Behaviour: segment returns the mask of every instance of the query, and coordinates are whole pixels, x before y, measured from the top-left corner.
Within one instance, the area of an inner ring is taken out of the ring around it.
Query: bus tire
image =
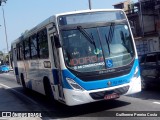
[[[53,94],[50,83],[49,79],[46,77],[43,79],[44,87],[44,89],[46,97],[49,99],[53,98]]]
[[[26,86],[23,74],[21,74],[21,83],[23,88],[26,89]]]

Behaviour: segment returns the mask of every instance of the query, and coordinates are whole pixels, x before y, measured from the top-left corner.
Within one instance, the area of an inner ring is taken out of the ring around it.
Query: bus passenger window
[[[37,46],[37,40],[36,35],[34,35],[30,38],[31,46],[31,58],[33,59],[38,57]]]
[[[20,46],[19,51],[20,54],[19,59],[22,60],[24,59],[24,51],[23,42],[21,42],[19,48]]]
[[[45,30],[43,30],[38,33],[38,37],[39,49],[39,56],[40,58],[44,58],[45,59],[49,57],[48,46],[47,32],[46,28]]]
[[[19,55],[20,51],[19,53],[20,48],[19,50],[19,44],[16,45],[17,55],[17,60],[20,60],[20,53]]]
[[[30,49],[29,44],[30,46],[29,41],[29,39],[27,38],[24,42],[24,59],[30,59]]]

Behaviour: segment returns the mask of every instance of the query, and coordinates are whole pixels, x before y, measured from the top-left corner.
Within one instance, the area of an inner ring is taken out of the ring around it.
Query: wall
[[[145,16],[144,14],[143,19],[144,29],[144,33],[151,32],[151,31],[155,31],[155,27],[154,16]]]
[[[144,38],[140,40],[137,40],[135,41],[138,54],[140,56],[144,54],[149,52],[160,51],[160,46],[159,37],[146,37],[148,38]]]

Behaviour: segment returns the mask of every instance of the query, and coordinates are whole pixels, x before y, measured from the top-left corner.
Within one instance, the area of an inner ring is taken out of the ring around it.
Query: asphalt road
[[[143,91],[140,93],[129,96],[121,96],[119,99],[107,101],[104,101],[93,103],[82,105],[71,107],[69,107],[57,102],[49,100],[42,95],[38,93],[28,90],[24,90],[21,86],[16,83],[15,78],[13,74],[13,72],[8,73],[0,74],[0,94],[1,98],[0,103],[4,102],[2,103],[4,104],[0,104],[0,111],[24,111],[37,112],[41,112],[47,116],[48,117],[43,117],[42,119],[74,119],[84,119],[91,120],[89,119],[95,120],[99,119],[122,120],[128,119],[135,120],[159,120],[160,118],[160,117],[156,117],[156,114],[160,115],[160,90],[156,89],[150,89],[146,91]],[[155,117],[147,117],[145,116],[150,116],[152,115]],[[136,117],[139,115],[141,117]],[[118,117],[113,117],[113,116],[117,116]],[[134,117],[131,116],[133,115]]]

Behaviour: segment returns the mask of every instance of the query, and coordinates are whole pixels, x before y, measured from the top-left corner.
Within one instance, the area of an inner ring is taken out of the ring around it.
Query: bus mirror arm
[[[61,46],[61,45],[58,35],[56,35],[58,34],[54,35],[55,46],[58,48],[62,47]]]

